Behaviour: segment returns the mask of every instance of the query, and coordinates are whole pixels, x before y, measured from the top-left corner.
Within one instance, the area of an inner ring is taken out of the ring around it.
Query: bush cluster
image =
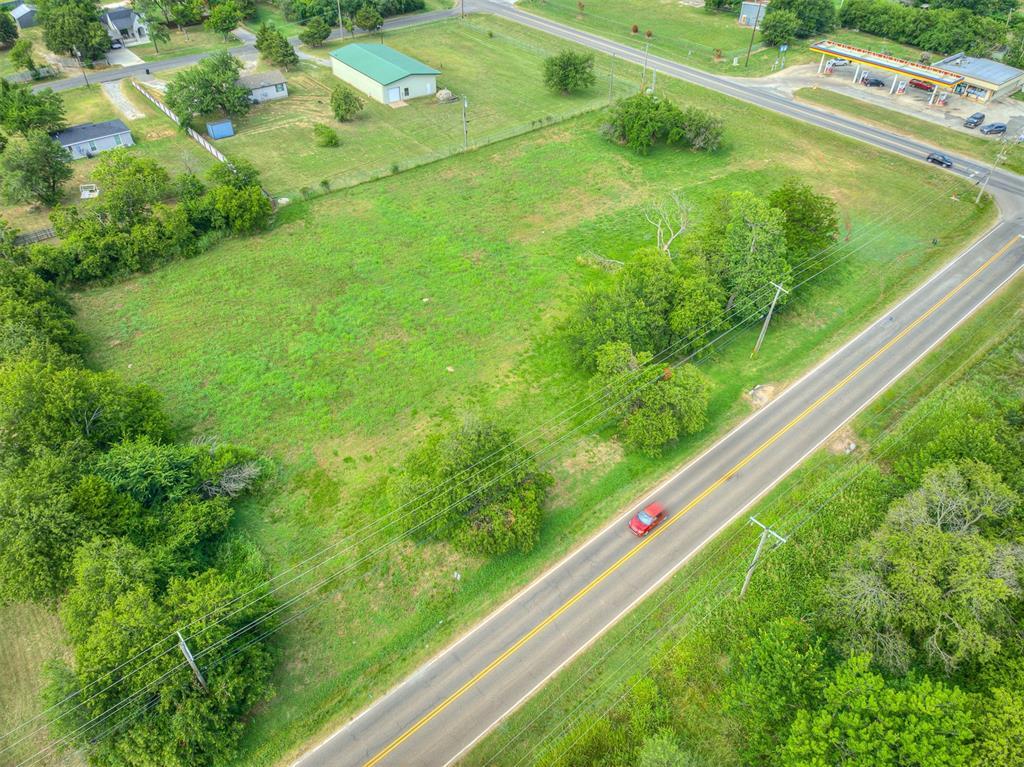
[[[696,107],[681,109],[671,102],[654,95],[638,94],[619,100],[613,107],[604,131],[608,137],[640,154],[647,154],[656,143],[662,142],[668,145],[678,144],[699,151],[715,151],[720,146],[725,125],[721,119],[707,111]]]

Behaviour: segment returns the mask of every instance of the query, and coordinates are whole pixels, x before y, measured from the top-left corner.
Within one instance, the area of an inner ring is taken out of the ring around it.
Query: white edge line
[[[781,394],[762,408],[749,415],[715,442],[636,501],[627,504],[627,512],[653,498],[668,485],[725,442],[795,390],[806,380],[817,373],[878,325],[886,317],[896,311],[976,249],[1006,222],[1000,211],[999,219],[983,234],[958,255],[947,263],[911,292],[883,311],[878,318],[783,390]],[[300,755],[291,765],[296,767],[377,707],[428,670],[433,665],[495,619],[516,601],[524,597],[539,584],[568,564],[579,554],[612,528],[620,524],[625,515],[615,515],[609,523],[581,542],[569,553],[540,573],[535,579],[515,593],[482,620],[451,643],[440,649],[434,656],[411,672],[396,685],[381,695],[372,703],[310,750]]]
[[[746,503],[732,516],[707,537],[694,549],[686,555],[669,571],[613,618],[590,639],[562,662],[443,766],[449,767],[493,730],[512,713],[521,706],[554,676],[591,646],[652,593],[677,573],[687,562],[773,489],[814,453],[834,434],[851,421],[931,352],[988,302],[991,298],[1024,269],[1023,263],[988,293],[985,297],[873,394],[844,420]]]

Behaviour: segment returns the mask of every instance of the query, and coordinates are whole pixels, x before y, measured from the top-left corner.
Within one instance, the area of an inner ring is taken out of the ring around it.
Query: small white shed
[[[380,103],[388,104],[425,96],[433,95],[437,91],[436,81],[439,71],[400,52],[380,44],[353,43],[332,51],[332,69],[335,75]]]
[[[288,97],[287,82],[283,74],[278,69],[269,71],[246,75],[238,78],[237,84],[249,92],[249,98],[252,103],[259,103]]]

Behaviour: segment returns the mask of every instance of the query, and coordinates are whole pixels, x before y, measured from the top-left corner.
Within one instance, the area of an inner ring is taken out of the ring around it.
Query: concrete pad
[[[113,66],[129,66],[139,64],[144,64],[145,61],[125,47],[120,49],[113,49],[108,52],[106,57],[108,62]]]

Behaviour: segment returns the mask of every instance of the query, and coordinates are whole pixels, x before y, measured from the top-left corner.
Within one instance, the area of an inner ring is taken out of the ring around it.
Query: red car
[[[629,523],[629,528],[636,536],[643,537],[656,527],[665,517],[665,510],[659,503],[652,503],[642,510],[633,516]]]
[[[916,79],[911,79],[907,82],[909,86],[928,92],[932,91],[936,88],[934,84],[924,81]]]

